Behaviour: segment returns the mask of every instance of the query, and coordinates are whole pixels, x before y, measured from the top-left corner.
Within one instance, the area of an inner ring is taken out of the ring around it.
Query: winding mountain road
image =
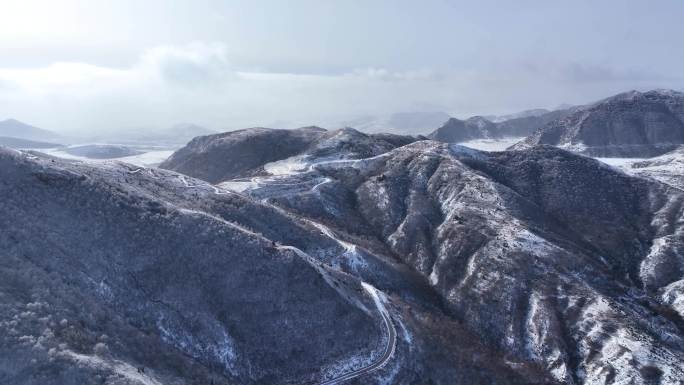
[[[341,384],[347,381],[366,375],[384,367],[391,359],[396,349],[397,339],[397,333],[389,312],[385,305],[380,292],[374,287],[368,283],[362,282],[363,289],[370,295],[373,300],[375,305],[383,320],[387,335],[387,343],[382,355],[368,365],[364,367],[350,371],[333,378],[314,384],[317,385],[332,385]],[[315,263],[315,260],[299,248],[292,246],[282,245],[277,248],[284,250],[290,250],[296,253],[304,259]]]
[[[362,287],[372,298],[376,307],[382,318],[387,336],[387,343],[382,355],[369,364],[361,368],[350,371],[315,384],[317,385],[337,385],[371,373],[384,367],[391,359],[396,349],[397,339],[397,333],[389,312],[385,305],[380,292],[374,287],[368,283],[362,282]],[[355,246],[336,237],[332,231],[326,226],[316,222],[308,220],[310,223],[320,230],[323,234],[332,239],[342,246],[345,250],[355,252]],[[232,190],[224,191],[213,185],[207,183],[194,185],[190,184],[184,175],[179,175],[178,177],[186,188],[212,188],[214,193],[218,195],[236,194]],[[296,253],[301,257],[309,261],[316,266],[317,264],[313,258],[297,247],[286,245],[280,245],[278,249],[290,250]],[[154,178],[158,178],[151,169],[140,168],[128,171],[131,174],[136,174],[148,170]],[[192,210],[183,210],[189,212],[207,215],[217,220],[224,222],[221,218],[215,217],[205,213]],[[326,180],[318,185],[329,182],[330,178],[325,178]]]
[[[341,384],[347,381],[366,375],[384,367],[390,360],[396,349],[397,333],[388,310],[384,305],[377,290],[369,284],[363,283],[362,285],[367,292],[372,296],[376,306],[381,314],[387,333],[387,344],[383,353],[380,357],[370,364],[364,367],[341,375],[332,379],[321,382],[315,385],[332,385]]]

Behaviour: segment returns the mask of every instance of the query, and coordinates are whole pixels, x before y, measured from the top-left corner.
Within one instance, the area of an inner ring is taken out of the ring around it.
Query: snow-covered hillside
[[[397,135],[369,135],[350,129],[331,131],[311,127],[293,131],[252,129],[196,139],[168,159],[167,166],[191,175],[114,161],[65,160],[34,152],[0,149],[0,246],[5,256],[0,262],[0,354],[8,359],[0,366],[0,379],[23,384],[165,384],[208,383],[261,384],[288,383],[335,384],[347,381],[368,384],[679,384],[684,376],[684,262],[679,251],[684,243],[684,195],[678,183],[680,151],[645,161],[613,165],[546,145],[518,151],[483,152],[466,146]]]

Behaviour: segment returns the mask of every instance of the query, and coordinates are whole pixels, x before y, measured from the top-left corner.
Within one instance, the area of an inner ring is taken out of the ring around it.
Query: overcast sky
[[[535,107],[553,107],[562,103],[583,103],[631,89],[684,88],[684,22],[684,0],[523,1],[369,0],[184,0],[3,0],[0,9],[0,119],[12,117],[52,130],[107,130],[135,126],[163,126],[181,122],[194,122],[216,129],[275,124],[282,122],[327,124],[359,115],[375,115],[411,111],[444,111],[458,117],[512,112]]]

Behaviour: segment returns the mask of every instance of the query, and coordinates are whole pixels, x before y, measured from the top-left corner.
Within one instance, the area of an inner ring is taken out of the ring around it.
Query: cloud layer
[[[281,125],[317,124],[331,127],[359,116],[418,111],[444,111],[461,118],[474,114],[498,114],[536,107],[553,107],[562,103],[583,103],[626,90],[659,87],[681,89],[684,52],[681,48],[683,1],[663,0],[656,5],[637,0],[551,2],[539,0],[502,1],[430,0],[358,0],[336,1],[304,0],[205,0],[183,1],[151,0],[101,0],[94,3],[80,0],[4,0],[0,16],[0,119],[12,117],[49,129],[91,132],[135,126],[162,126],[189,121],[220,129],[277,123]]]
[[[504,112],[533,107],[550,107],[563,102],[578,103],[628,89],[680,85],[681,81],[634,70],[580,65],[576,63],[522,62],[504,69],[493,65],[467,70],[437,70],[430,68],[399,70],[384,68],[357,68],[326,74],[283,73],[240,70],[231,65],[228,46],[218,42],[196,42],[184,45],[161,45],[145,50],[134,64],[123,68],[107,67],[78,62],[58,62],[39,68],[0,68],[0,103],[3,113],[47,128],[91,133],[133,126],[163,126],[185,121],[191,121],[221,129],[278,123],[284,126],[311,124],[331,125],[361,115],[379,115],[403,111],[440,110],[457,116]]]

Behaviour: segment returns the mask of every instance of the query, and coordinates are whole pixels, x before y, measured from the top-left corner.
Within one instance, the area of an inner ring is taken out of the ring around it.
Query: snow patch
[[[356,245],[347,242],[340,239],[325,225],[311,221],[311,224],[322,232],[327,237],[332,239],[345,249],[343,256],[344,258],[344,262],[348,263],[349,267],[354,271],[359,271],[360,269],[368,267],[368,264],[359,251]]]
[[[309,164],[306,160],[306,156],[299,155],[277,161],[268,163],[264,165],[264,170],[272,175],[289,175],[305,171],[308,168]]]
[[[524,139],[524,137],[509,137],[511,138],[493,139],[480,139],[462,142],[457,144],[463,146],[468,147],[472,149],[483,151],[505,151],[509,147],[515,144]]]
[[[666,304],[676,311],[684,319],[684,279],[682,279],[671,283],[664,288],[661,296],[661,300]]]
[[[149,374],[139,372],[137,368],[125,362],[117,360],[106,360],[101,357],[81,354],[68,350],[66,350],[59,353],[61,355],[78,363],[96,370],[110,371],[138,385],[163,385],[163,383],[150,376]]]
[[[232,191],[236,192],[240,192],[240,193],[256,189],[259,187],[259,183],[252,179],[250,180],[235,180],[223,182],[218,185],[220,187]]]
[[[196,358],[200,358],[208,356],[219,361],[232,375],[237,375],[236,362],[238,357],[234,347],[235,343],[222,326],[216,322],[207,325],[210,335],[203,338],[197,337],[182,328],[174,327],[174,322],[167,319],[162,313],[157,320],[157,327],[161,334],[162,339],[167,343],[176,347]]]

